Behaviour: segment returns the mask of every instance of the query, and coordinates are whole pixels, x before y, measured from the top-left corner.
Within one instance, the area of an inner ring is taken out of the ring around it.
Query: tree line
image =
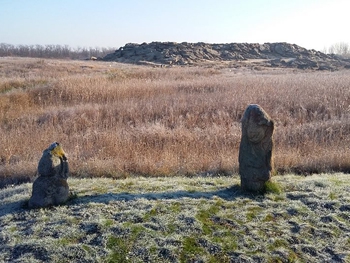
[[[117,49],[115,48],[87,47],[81,47],[73,48],[67,45],[15,45],[4,43],[0,43],[0,57],[10,56],[25,57],[51,58],[70,59],[89,59],[92,57],[103,57],[108,54],[112,53]],[[329,47],[325,47],[321,52],[328,54],[335,54],[341,56],[345,58],[350,58],[350,44],[343,42],[333,44]]]
[[[336,43],[327,48],[326,46],[322,51],[323,53],[330,54],[335,54],[340,56],[344,58],[350,58],[350,46],[348,43],[342,42],[338,42],[340,43]]]
[[[51,58],[68,59],[89,59],[92,57],[103,57],[108,54],[114,52],[117,48],[111,48],[89,47],[90,48],[82,47],[72,48],[67,45],[15,45],[4,43],[0,43],[0,57],[10,56],[23,57]]]

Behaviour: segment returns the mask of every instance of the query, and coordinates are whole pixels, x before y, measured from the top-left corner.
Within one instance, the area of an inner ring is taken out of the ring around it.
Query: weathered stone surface
[[[107,55],[101,60],[128,63],[145,64],[145,62],[166,65],[185,65],[198,64],[209,61],[219,62],[226,61],[234,62],[241,66],[248,66],[248,63],[238,64],[242,61],[255,60],[262,60],[264,61],[254,62],[261,66],[270,67],[280,67],[323,70],[331,70],[350,67],[350,61],[345,60],[333,55],[328,55],[315,50],[309,50],[294,44],[284,43],[266,43],[262,44],[254,43],[236,43],[222,44],[192,43],[182,42],[184,43],[166,42],[153,42],[138,44],[130,43],[120,48],[113,53]]]
[[[241,180],[241,188],[248,191],[260,192],[264,191],[265,183],[270,180],[273,167],[273,139],[272,137],[274,129],[274,123],[269,116],[259,105],[252,104],[247,107],[244,113],[242,120],[242,134],[239,153],[239,172]]]
[[[66,202],[69,196],[69,187],[67,181],[69,170],[68,161],[62,148],[59,143],[55,142],[48,147],[43,153],[38,165],[38,173],[39,177],[34,181],[32,191],[32,195],[29,201],[29,208],[41,207],[45,207],[53,205],[58,205]]]
[[[69,196],[69,188],[67,180],[59,178],[55,176],[51,177],[47,177],[39,176],[33,184],[32,196],[29,202],[29,208],[40,207],[45,207],[53,205],[58,205],[66,202]]]

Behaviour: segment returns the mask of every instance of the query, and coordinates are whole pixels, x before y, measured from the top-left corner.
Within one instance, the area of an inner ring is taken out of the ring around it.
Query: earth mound
[[[343,59],[333,54],[331,55],[325,54],[319,51],[306,49],[295,44],[291,44],[282,42],[278,43],[266,43],[262,44],[254,43],[232,43],[224,44],[192,43],[182,42],[184,43],[168,42],[153,42],[139,44],[129,43],[114,52],[103,57],[102,60],[107,61],[113,61],[125,63],[142,64],[171,65],[197,65],[208,62],[232,62],[238,65],[244,65],[252,61],[256,64],[267,67],[281,67],[307,69],[328,70],[334,70],[344,68],[350,68],[350,60]]]

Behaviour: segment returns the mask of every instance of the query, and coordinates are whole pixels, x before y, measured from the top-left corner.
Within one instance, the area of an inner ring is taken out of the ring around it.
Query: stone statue
[[[244,190],[256,192],[264,192],[265,188],[265,183],[270,180],[273,167],[273,139],[272,137],[274,129],[274,123],[269,116],[259,105],[252,104],[247,107],[244,113],[243,117],[241,121],[242,125],[242,134],[239,153],[239,172],[241,180],[241,188]]]
[[[41,158],[38,165],[38,173],[39,177],[34,181],[32,191],[32,195],[30,199],[28,204],[30,208],[45,207],[53,205],[58,205],[63,203],[67,201],[69,196],[69,187],[67,181],[68,176],[69,172],[68,161],[66,157],[65,153],[62,147],[58,142],[53,142],[48,148],[44,150]]]

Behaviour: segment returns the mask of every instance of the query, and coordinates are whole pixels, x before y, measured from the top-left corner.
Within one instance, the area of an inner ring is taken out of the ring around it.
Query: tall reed
[[[231,174],[237,172],[240,135],[240,119],[246,106],[251,103],[259,103],[276,122],[275,143],[275,165],[278,172],[296,172],[305,174],[314,172],[337,171],[350,171],[350,75],[347,71],[325,72],[274,70],[249,71],[224,68],[183,67],[165,68],[142,67],[103,62],[23,59],[0,59],[0,177],[4,183],[33,179],[42,151],[53,141],[60,141],[68,154],[72,174],[80,177],[105,176],[118,178],[136,174],[148,176],[190,175],[199,174]]]

